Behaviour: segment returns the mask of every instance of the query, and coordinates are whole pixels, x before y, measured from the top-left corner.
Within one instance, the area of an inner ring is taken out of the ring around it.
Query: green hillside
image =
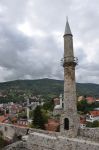
[[[59,80],[47,79],[39,79],[37,80],[20,80],[12,81],[1,83],[0,84],[0,90],[7,90],[11,89],[28,91],[33,91],[35,93],[43,95],[51,94],[55,94],[56,95],[63,92],[63,81]]]
[[[64,82],[62,80],[46,79],[39,79],[37,80],[20,80],[12,81],[1,83],[0,84],[0,90],[9,91],[10,89],[18,91],[18,90],[27,91],[25,92],[30,91],[35,94],[38,94],[46,96],[52,95],[50,96],[54,97],[52,96],[57,96],[61,93],[63,93],[63,86]],[[99,86],[98,84],[84,83],[77,83],[77,95],[87,95],[99,97]]]

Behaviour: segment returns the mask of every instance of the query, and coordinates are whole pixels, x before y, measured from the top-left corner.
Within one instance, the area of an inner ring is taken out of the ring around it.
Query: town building
[[[88,104],[96,103],[94,102],[96,101],[94,97],[86,97],[86,100]]]
[[[99,110],[93,110],[95,111],[90,111],[86,116],[86,121],[89,122],[93,122],[97,120],[99,121]]]
[[[84,116],[80,116],[80,128],[82,128],[82,129],[86,127],[86,117]]]
[[[63,112],[63,106],[64,106],[62,94],[60,94],[59,98],[54,99],[54,106],[55,104],[53,112],[54,117],[56,115],[61,115]]]

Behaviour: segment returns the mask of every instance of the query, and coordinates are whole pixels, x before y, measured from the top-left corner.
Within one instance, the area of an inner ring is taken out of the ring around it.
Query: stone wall
[[[27,143],[27,147],[32,150],[99,150],[99,143],[94,142],[81,139],[75,138],[69,138],[61,136],[54,136],[46,135],[42,133],[33,132],[35,133],[31,133],[29,136]]]
[[[14,134],[19,135],[26,135],[27,131],[28,128],[26,127],[22,127],[9,124],[0,123],[0,131],[2,131],[5,137],[7,137],[11,139],[12,138]],[[98,141],[99,139],[99,128],[87,128],[88,127],[81,129],[80,127],[79,132],[79,136],[85,137],[89,139],[89,138],[95,141]],[[38,133],[43,133],[47,135],[57,136],[62,134],[58,132],[54,132],[42,130],[39,129],[29,128],[29,133],[37,132]]]
[[[20,141],[10,145],[3,149],[4,150],[99,150],[99,144],[98,142],[94,142],[86,140],[75,138],[69,138],[57,135],[55,136],[49,134],[49,135],[41,133],[33,132],[34,133],[30,133],[30,134],[27,141],[25,142]]]
[[[85,127],[87,128],[81,129],[79,131],[79,135],[83,137],[90,138],[91,140],[98,141],[99,143],[99,128],[89,128]]]
[[[52,132],[41,130],[35,129],[31,129],[30,127],[29,131],[29,135],[28,138],[26,142],[17,142],[8,146],[7,149],[3,149],[6,150],[23,150],[21,149],[28,150],[26,149],[31,150],[99,150],[99,128],[88,128],[80,129],[79,132],[79,136],[76,138],[68,138],[65,136],[61,135],[61,133],[57,132]],[[15,135],[13,134],[20,135],[25,135],[27,131],[28,128],[21,128],[18,126],[11,125],[7,124],[0,124],[0,130],[3,131],[4,131],[4,135],[11,138]],[[5,127],[7,128],[5,132]]]
[[[30,150],[27,148],[27,144],[25,142],[19,141],[17,142],[7,146],[1,150]]]
[[[0,123],[0,131],[4,132],[3,133],[3,135],[6,139],[7,136],[7,138],[12,139],[14,135],[18,135],[16,136],[21,135],[26,135],[27,131],[27,129],[29,129],[29,133],[38,132],[39,133],[43,133],[47,135],[52,135],[56,136],[61,134],[57,132],[54,132],[48,131],[37,129],[25,127],[16,126],[11,124]]]
[[[8,124],[0,123],[0,131],[4,132],[3,133],[4,138],[14,139],[13,138],[13,136],[15,135],[19,136],[17,135],[25,135],[27,131],[27,128],[20,127]]]

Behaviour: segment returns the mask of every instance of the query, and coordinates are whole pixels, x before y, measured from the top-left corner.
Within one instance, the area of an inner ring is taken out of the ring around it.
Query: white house
[[[95,111],[90,111],[86,116],[86,121],[89,122],[93,122],[97,120],[98,122],[99,118],[99,110],[93,110]]]

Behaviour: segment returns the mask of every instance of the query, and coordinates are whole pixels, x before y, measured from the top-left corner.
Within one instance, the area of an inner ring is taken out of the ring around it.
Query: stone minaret
[[[29,111],[30,113],[29,104],[29,98],[27,98],[27,120],[29,120]]]
[[[76,98],[76,93],[75,76],[75,67],[77,63],[75,57],[74,59],[73,46],[73,38],[68,21],[67,19],[65,30],[64,37],[63,35],[64,39],[64,59],[63,63],[64,71],[64,112],[61,116],[61,122],[60,129],[61,133],[66,135],[68,137],[76,137],[78,132],[79,124],[79,120],[77,115]]]
[[[63,103],[62,99],[62,95],[61,93],[59,97],[60,99],[60,107],[62,110],[62,103]]]

